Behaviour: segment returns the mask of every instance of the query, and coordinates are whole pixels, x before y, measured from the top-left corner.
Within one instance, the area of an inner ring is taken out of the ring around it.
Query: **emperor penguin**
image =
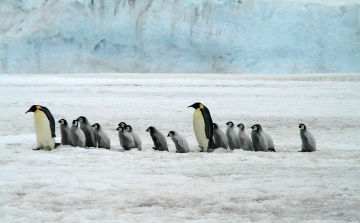
[[[263,132],[267,140],[268,144],[268,151],[275,152],[276,152],[274,146],[275,148],[274,143],[272,137],[266,132],[263,130]]]
[[[95,132],[96,139],[98,148],[110,149],[111,147],[110,139],[108,135],[104,132],[100,124],[98,123],[96,123],[91,126],[94,128]]]
[[[253,129],[251,133],[251,135],[253,146],[254,151],[268,151],[268,143],[266,137],[263,132],[260,124],[256,124],[251,127]]]
[[[58,122],[60,123],[61,137],[61,144],[64,145],[72,145],[71,135],[71,131],[67,121],[64,119],[60,119]]]
[[[168,148],[167,142],[165,136],[159,131],[154,127],[153,126],[149,126],[146,131],[149,132],[154,144],[153,150],[163,151],[169,151]]]
[[[305,125],[301,123],[299,126],[300,130],[300,134],[302,142],[302,148],[300,152],[312,152],[316,151],[316,142],[314,137],[310,132]]]
[[[226,131],[226,135],[228,139],[230,149],[232,150],[236,149],[240,149],[240,145],[237,133],[235,132],[234,125],[232,121],[230,121],[225,124],[228,126]]]
[[[77,120],[73,120],[72,122],[71,131],[71,135],[73,146],[76,147],[76,146],[84,148],[86,145],[86,137],[84,133],[80,128],[79,126],[79,122]]]
[[[193,127],[196,138],[198,145],[203,149],[200,151],[211,152],[216,148],[215,144],[213,140],[213,123],[209,109],[204,105],[198,102],[187,107],[193,107],[195,110],[193,116]]]
[[[120,142],[121,147],[122,147],[126,150],[130,150],[131,148],[135,148],[135,144],[133,136],[129,133],[122,127],[118,127],[117,129]]]
[[[189,146],[187,140],[177,132],[175,131],[170,131],[167,136],[171,138],[175,145],[176,149],[176,153],[188,153],[189,151]]]
[[[87,118],[83,116],[81,116],[77,119],[80,124],[80,126],[81,130],[85,133],[86,141],[86,147],[96,147],[96,138],[94,129],[91,126]]]
[[[240,144],[240,148],[247,151],[253,151],[253,149],[252,142],[250,138],[245,132],[245,126],[241,123],[236,126],[239,128],[238,137]]]
[[[216,148],[220,148],[219,147],[226,149],[228,148],[228,140],[226,135],[225,134],[219,127],[216,123],[213,123],[213,135],[214,141]]]
[[[34,112],[34,121],[36,137],[37,141],[37,145],[35,150],[46,149],[46,150],[50,150],[54,149],[57,145],[55,143],[55,136],[56,138],[55,129],[55,122],[54,118],[51,113],[46,107],[38,105],[34,105],[30,107],[30,108],[25,114],[29,112]]]
[[[126,125],[126,131],[127,131],[133,136],[135,144],[135,147],[139,149],[140,152],[142,149],[142,142],[139,136],[133,131],[132,126],[128,125]]]

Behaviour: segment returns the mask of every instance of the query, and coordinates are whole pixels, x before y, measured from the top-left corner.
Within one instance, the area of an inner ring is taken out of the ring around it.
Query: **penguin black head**
[[[175,132],[174,131],[170,131],[167,136],[168,137],[172,136],[170,135],[175,135]]]
[[[213,123],[213,129],[217,129],[218,127],[219,126],[215,123]]]
[[[233,127],[234,125],[232,121],[230,121],[225,124],[228,126]]]
[[[244,130],[244,125],[241,123],[240,122],[237,126],[240,130]]]
[[[91,126],[96,130],[100,129],[101,127],[99,123],[96,123]]]
[[[258,131],[262,130],[262,128],[260,124],[256,124],[251,127],[251,128],[256,131]]]
[[[77,117],[79,118],[77,119],[79,123],[87,123],[88,121],[86,117],[82,116],[79,116],[81,117]]]
[[[193,107],[195,109],[202,108],[203,106],[204,105],[199,102],[197,102],[187,107]]]
[[[157,129],[155,127],[151,126],[147,128],[146,132],[150,132],[150,133],[155,131]]]
[[[125,122],[121,122],[117,125],[124,128],[126,127],[126,123]]]
[[[124,128],[122,127],[118,127],[116,130],[120,132],[123,132],[124,130]]]
[[[42,111],[47,110],[48,110],[46,107],[38,105],[34,105],[30,107],[30,108],[25,114],[29,112],[34,112],[38,110]]]
[[[125,130],[129,132],[132,131],[132,126],[130,125],[126,125],[125,129],[127,129]]]
[[[63,125],[67,126],[68,124],[66,120],[64,119],[60,119],[58,122],[62,125]]]
[[[299,127],[301,130],[305,130],[306,128],[305,124],[301,123],[299,126]]]
[[[73,126],[78,126],[78,121],[77,120],[73,120],[72,123]]]

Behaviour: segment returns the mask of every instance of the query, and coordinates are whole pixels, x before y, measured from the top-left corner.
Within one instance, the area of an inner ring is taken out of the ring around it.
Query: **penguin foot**
[[[272,152],[276,152],[274,148],[269,148],[268,151]]]
[[[55,143],[55,147],[53,148],[55,148],[61,145],[61,143]]]
[[[203,147],[200,147],[199,145],[200,151],[200,152],[204,152],[204,151]]]
[[[41,148],[37,148],[33,149],[34,151],[39,150],[41,150]]]
[[[159,150],[154,147],[151,147],[155,150]]]

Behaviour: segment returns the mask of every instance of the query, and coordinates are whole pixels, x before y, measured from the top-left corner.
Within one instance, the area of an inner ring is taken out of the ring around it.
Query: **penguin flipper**
[[[205,128],[205,133],[207,138],[212,140],[213,136],[213,122],[209,111],[205,106],[199,110],[201,111],[203,118],[204,116]],[[213,144],[215,147],[214,143]]]
[[[52,132],[52,137],[56,137],[55,130],[55,122],[54,118],[51,113],[46,107],[42,106],[41,106],[40,110],[44,112],[48,119],[50,124],[51,134]]]

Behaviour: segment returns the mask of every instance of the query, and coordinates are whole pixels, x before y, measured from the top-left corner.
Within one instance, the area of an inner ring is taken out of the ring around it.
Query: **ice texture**
[[[329,72],[354,73],[360,72],[360,1],[326,1],[322,1],[244,0],[188,0],[184,1],[172,0],[157,1],[153,0],[67,0],[59,1],[1,0],[0,5],[0,73],[86,73],[109,72],[149,72],[172,73],[271,73],[275,74],[290,73],[325,73]]]

